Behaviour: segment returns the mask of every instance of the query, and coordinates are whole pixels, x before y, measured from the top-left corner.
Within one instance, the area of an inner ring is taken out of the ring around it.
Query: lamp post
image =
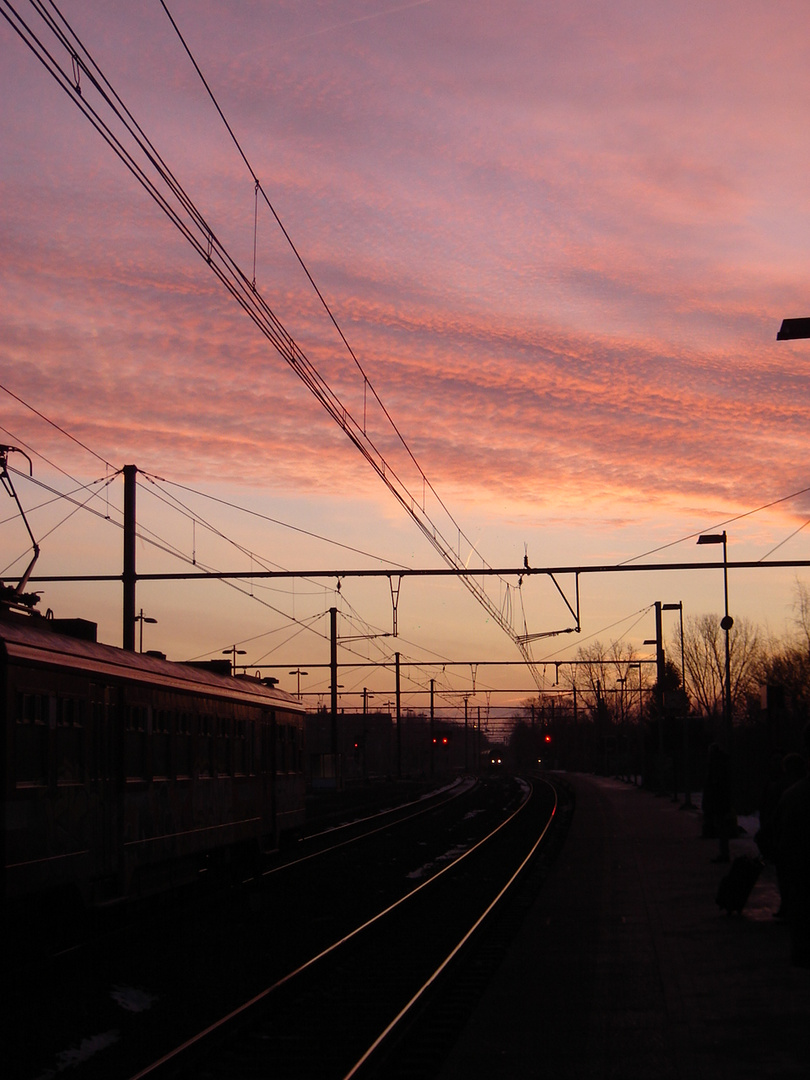
[[[158,620],[156,618],[146,617],[141,607],[139,614],[134,616],[134,621],[139,623],[139,652],[143,654],[143,623],[153,624],[157,624]]]
[[[223,655],[228,655],[232,657],[232,672],[235,676],[236,670],[236,657],[239,655],[245,655],[247,651],[238,649],[235,644],[230,648],[223,651]]]
[[[300,684],[300,679],[301,675],[309,675],[308,671],[303,670],[298,667],[296,669],[289,671],[289,675],[297,675],[297,697],[300,701],[301,697]]]
[[[703,534],[698,537],[697,545],[709,545],[722,544],[723,550],[724,590],[725,612],[720,624],[725,634],[725,682],[723,699],[724,733],[727,744],[726,749],[729,753],[731,749],[732,727],[732,708],[730,670],[730,645],[729,634],[733,624],[733,618],[729,615],[728,604],[727,545],[727,535],[725,530],[720,534]]]

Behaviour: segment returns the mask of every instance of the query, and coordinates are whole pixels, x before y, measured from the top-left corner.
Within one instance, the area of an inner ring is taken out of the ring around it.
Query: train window
[[[277,727],[277,772],[285,773],[291,770],[291,749],[289,737],[290,730],[288,725],[280,723]]]
[[[201,777],[212,777],[213,753],[212,718],[203,714],[198,716],[197,723],[196,758],[196,774]]]
[[[304,772],[304,758],[303,735],[303,727],[297,725],[293,728],[296,752],[296,757],[295,772]]]
[[[107,780],[111,778],[112,774],[111,751],[109,743],[109,729],[107,723],[107,707],[104,699],[106,695],[103,688],[92,688],[94,695],[91,705],[91,747],[90,778],[94,780]]]
[[[84,782],[84,700],[71,697],[59,697],[57,701],[56,730],[56,747],[57,783],[61,785],[79,784]]]
[[[216,767],[217,775],[224,776],[230,773],[230,718],[218,717],[217,722],[216,755]]]
[[[237,719],[234,723],[234,771],[235,775],[246,775],[248,771],[247,752],[247,722],[243,719]]]
[[[176,771],[177,777],[188,778],[191,774],[192,752],[191,725],[191,714],[185,712],[177,713],[176,722],[176,737],[175,741]]]
[[[280,725],[282,756],[283,765],[281,771],[292,772],[298,772],[302,770],[303,752],[300,729],[294,724]]]
[[[127,780],[138,781],[146,778],[146,745],[147,735],[148,705],[130,705],[126,711],[125,744],[124,767]]]
[[[167,779],[170,775],[170,738],[171,734],[170,713],[168,709],[157,709],[154,714],[152,738],[152,777],[159,779]]]
[[[255,775],[260,772],[260,732],[261,728],[259,720],[249,722],[247,730],[247,772],[251,775]]]
[[[18,693],[16,709],[14,768],[16,785],[20,787],[31,786],[42,786],[47,785],[48,733],[50,710],[48,695]]]

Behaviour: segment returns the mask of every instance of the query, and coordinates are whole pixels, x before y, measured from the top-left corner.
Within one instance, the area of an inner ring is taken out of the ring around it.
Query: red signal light
[[[544,741],[549,744],[552,740],[552,736],[550,734],[546,734]]]

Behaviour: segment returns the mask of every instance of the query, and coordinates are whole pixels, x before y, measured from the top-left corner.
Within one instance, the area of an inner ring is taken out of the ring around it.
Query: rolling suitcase
[[[742,855],[734,859],[729,871],[720,882],[717,893],[716,902],[720,908],[730,914],[734,912],[741,912],[760,874],[763,865],[762,860],[751,856]]]

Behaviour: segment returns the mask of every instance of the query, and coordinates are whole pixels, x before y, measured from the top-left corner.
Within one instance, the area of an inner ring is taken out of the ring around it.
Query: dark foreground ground
[[[700,839],[700,815],[618,781],[568,774],[578,799],[569,835],[520,934],[442,1072],[440,1080],[519,1080],[543,1076],[559,1080],[614,1077],[623,1080],[760,1080],[767,1077],[810,1078],[810,970],[791,967],[788,929],[771,914],[780,906],[773,868],[766,866],[741,917],[722,915],[714,902],[718,883],[728,867],[712,864],[718,842]],[[752,837],[731,841],[731,855],[757,852]]]

